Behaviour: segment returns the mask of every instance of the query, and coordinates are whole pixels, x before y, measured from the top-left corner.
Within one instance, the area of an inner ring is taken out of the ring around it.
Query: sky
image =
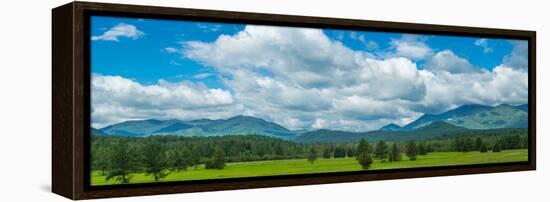
[[[501,104],[527,104],[528,83],[527,74],[527,41],[502,39],[343,30],[200,22],[91,16],[92,126],[98,128],[128,120],[153,119],[170,119],[191,120],[204,118],[215,119],[224,119],[239,115],[253,116],[277,123],[289,129],[325,129],[355,131],[375,130],[389,123],[404,125],[427,113],[436,114],[467,104],[479,104],[495,106]]]

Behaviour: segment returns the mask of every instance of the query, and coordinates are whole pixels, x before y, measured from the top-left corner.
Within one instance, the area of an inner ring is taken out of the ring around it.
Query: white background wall
[[[504,1],[456,0],[452,1],[430,0],[401,1],[389,0],[361,1],[355,0],[309,1],[301,0],[225,0],[221,1],[207,0],[121,0],[109,2],[255,12],[393,21],[501,28],[536,30],[538,35],[537,99],[538,151],[538,170],[533,172],[521,172],[398,180],[275,188],[217,192],[109,199],[120,201],[237,201],[241,202],[274,201],[376,201],[380,200],[395,201],[450,201],[549,201],[550,176],[548,156],[550,149],[543,146],[548,145],[550,128],[548,124],[550,94],[545,87],[550,85],[549,53],[550,23],[546,20],[550,15],[545,1],[525,0]],[[67,3],[61,0],[42,1],[1,1],[0,22],[0,191],[0,201],[67,201],[61,197],[50,193],[51,181],[51,8]]]

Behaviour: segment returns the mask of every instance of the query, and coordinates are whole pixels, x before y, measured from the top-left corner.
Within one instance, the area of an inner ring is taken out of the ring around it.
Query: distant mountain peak
[[[145,119],[147,120],[143,120],[154,124],[162,123],[161,122],[163,121],[156,119]]]
[[[397,131],[401,129],[402,127],[394,123],[389,123],[391,124],[388,124],[384,126],[379,129],[381,131]]]
[[[206,121],[212,121],[212,119],[204,118],[199,119],[192,120],[189,122],[193,122]]]
[[[256,117],[251,116],[243,115],[238,115],[234,116],[228,119],[261,119]]]
[[[514,107],[512,105],[503,103],[503,104],[498,105],[497,107]]]

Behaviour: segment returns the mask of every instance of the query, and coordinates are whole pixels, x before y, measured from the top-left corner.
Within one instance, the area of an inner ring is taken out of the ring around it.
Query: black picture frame
[[[536,32],[530,31],[452,26],[345,19],[237,12],[176,8],[85,2],[72,2],[52,10],[52,155],[52,188],[53,192],[71,199],[83,199],[193,192],[300,185],[425,177],[501,172],[536,170],[536,162]],[[527,162],[504,163],[401,169],[331,173],[276,176],[172,182],[100,186],[90,186],[89,176],[90,144],[90,19],[91,15],[130,17],[195,21],[221,22],[323,28],[427,34],[499,38],[527,40],[529,47],[528,88],[529,156]]]

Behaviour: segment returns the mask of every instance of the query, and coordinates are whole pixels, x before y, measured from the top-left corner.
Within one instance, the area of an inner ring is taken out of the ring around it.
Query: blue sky
[[[110,17],[94,16],[92,20],[92,36],[99,36],[109,29],[121,23],[133,25],[142,30],[146,30],[146,34],[139,40],[121,37],[118,43],[98,40],[92,43],[92,72],[107,75],[118,75],[132,79],[143,84],[149,84],[154,83],[161,79],[172,81],[190,80],[203,82],[212,87],[224,87],[212,77],[197,79],[193,76],[206,73],[216,73],[213,69],[178,54],[170,54],[163,48],[170,47],[178,47],[180,42],[187,41],[200,41],[211,42],[217,39],[219,35],[232,35],[244,29],[244,24],[234,24],[199,22],[162,20]],[[501,62],[503,57],[511,51],[513,45],[504,39],[487,39],[487,43],[491,46],[491,52],[484,52],[484,47],[474,45],[479,38],[446,36],[427,36],[426,43],[435,50],[441,50],[450,49],[459,56],[465,58],[478,67],[490,70],[495,67]],[[380,52],[391,49],[391,40],[400,38],[401,34],[397,33],[377,32],[363,32],[343,30],[324,29],[324,33],[333,40],[340,41],[345,45],[355,50],[364,50]],[[368,42],[374,42],[375,47],[368,47]],[[419,63],[426,62],[420,59]]]
[[[331,124],[332,129],[340,129],[361,131],[375,128],[390,122],[404,124],[424,113],[436,113],[464,104],[480,104],[495,105],[501,103],[519,104],[526,101],[526,81],[521,80],[526,73],[526,43],[522,41],[465,37],[425,35],[412,35],[400,33],[369,32],[325,29],[321,30],[215,23],[93,16],[91,20],[91,67],[94,79],[92,92],[93,108],[92,119],[97,127],[128,119],[155,118],[165,119],[224,118],[240,114],[252,115],[279,123],[289,128],[300,129],[324,128]],[[451,85],[469,85],[480,92],[467,93],[461,92],[466,98],[452,98],[436,100],[442,90],[435,86],[440,82]],[[387,113],[374,110],[354,112],[344,106],[375,106],[386,109]],[[318,101],[304,100],[298,97],[309,94],[324,97]],[[521,83],[500,83],[502,76],[519,79]],[[499,93],[484,97],[483,86]],[[507,92],[505,85],[514,85],[513,92]],[[122,85],[116,89],[104,86],[116,84]],[[387,78],[376,83],[369,83],[381,78]],[[131,101],[130,96],[143,96]],[[394,78],[396,82],[384,83]]]
[[[179,46],[178,42],[189,40],[196,40],[213,41],[221,34],[233,34],[243,29],[244,25],[231,25],[212,23],[203,23],[179,21],[104,17],[94,16],[91,21],[91,32],[92,36],[97,36],[101,35],[109,29],[122,23],[136,26],[141,30],[148,30],[139,40],[134,40],[130,38],[120,37],[119,42],[115,43],[111,41],[100,40],[94,41],[91,45],[92,56],[91,61],[92,72],[107,75],[118,75],[132,79],[143,84],[155,83],[160,79],[171,81],[188,80],[186,79],[195,80],[193,76],[205,73],[210,73],[211,69],[203,66],[191,60],[180,57],[178,54],[171,54],[164,49],[167,47]],[[199,80],[213,87],[220,87],[220,84],[214,80],[207,78]]]

